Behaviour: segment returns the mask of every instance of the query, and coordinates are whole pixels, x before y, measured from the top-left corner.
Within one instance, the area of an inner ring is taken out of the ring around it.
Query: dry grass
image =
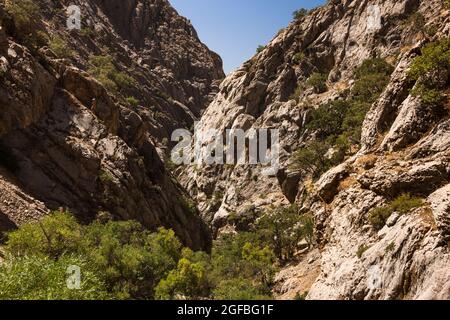
[[[430,229],[436,230],[437,228],[433,213],[431,208],[428,205],[420,209],[419,215],[422,220],[424,224],[430,227]]]
[[[339,192],[340,191],[346,190],[355,185],[358,184],[357,180],[352,176],[350,176],[345,179],[341,181],[340,182],[338,188]]]
[[[376,155],[372,154],[367,154],[369,155],[365,155],[357,159],[356,164],[362,167],[367,170],[368,169],[370,169],[374,167],[376,162],[377,162],[378,158]]]

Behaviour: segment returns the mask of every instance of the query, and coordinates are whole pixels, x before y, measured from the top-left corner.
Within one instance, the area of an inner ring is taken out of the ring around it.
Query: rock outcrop
[[[282,31],[258,54],[222,82],[219,92],[202,117],[198,129],[200,133],[215,129],[224,134],[228,128],[277,128],[280,134],[280,167],[277,175],[263,175],[263,166],[247,165],[225,166],[215,165],[203,167],[199,171],[190,165],[180,170],[180,181],[197,201],[205,220],[212,223],[218,233],[226,223],[229,215],[238,216],[246,210],[262,214],[273,206],[296,203],[302,211],[314,214],[317,250],[302,255],[298,266],[290,266],[278,275],[275,293],[284,298],[308,292],[307,299],[450,299],[450,255],[448,241],[448,216],[449,148],[448,113],[429,107],[409,92],[416,84],[408,75],[409,68],[425,44],[450,36],[450,12],[441,0],[425,1],[408,0],[396,1],[376,1],[336,0],[314,10]],[[367,114],[362,128],[361,149],[312,184],[308,174],[293,171],[289,165],[292,153],[317,137],[306,129],[312,109],[323,103],[343,97],[355,82],[354,71],[365,59],[380,57],[392,65],[395,69],[387,86]],[[370,223],[368,218],[370,210],[387,204],[396,197],[405,193],[424,198],[424,204],[405,215],[394,213],[379,232]],[[295,89],[316,72],[329,74],[323,94],[305,85],[300,92]],[[378,28],[374,15],[374,4],[381,15]],[[414,22],[417,17],[423,17],[419,26]]]
[[[166,0],[88,1],[59,1],[37,0],[40,29],[37,36],[47,38],[48,45],[33,45],[20,34],[14,16],[10,16],[4,8],[4,1],[0,1],[0,78],[0,130],[2,166],[8,170],[7,175],[2,174],[1,187],[2,200],[0,230],[7,229],[32,219],[36,219],[52,210],[69,210],[83,221],[89,221],[106,212],[118,219],[135,219],[152,229],[162,226],[172,228],[185,243],[195,249],[208,249],[210,245],[210,231],[198,216],[188,196],[173,178],[164,165],[165,148],[169,147],[170,133],[177,128],[189,128],[210,101],[216,85],[223,76],[221,59],[201,43],[188,20],[179,16]],[[128,82],[123,87],[115,88],[86,72],[93,68],[92,56],[100,57],[113,64],[107,66]],[[81,11],[81,30],[68,30],[66,9],[70,5],[78,5]],[[52,44],[61,38],[67,56],[61,57]]]

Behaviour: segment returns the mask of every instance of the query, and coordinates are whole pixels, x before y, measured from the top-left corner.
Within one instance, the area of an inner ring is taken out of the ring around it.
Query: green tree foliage
[[[415,197],[413,197],[409,194],[402,194],[396,198],[386,206],[374,208],[369,213],[368,219],[375,229],[379,230],[383,228],[386,222],[391,215],[395,212],[401,214],[405,214],[415,208],[419,207],[423,205],[423,199]]]
[[[308,79],[306,83],[309,86],[313,88],[316,93],[322,93],[327,91],[327,85],[326,83],[328,76],[327,74],[319,73],[313,73]]]
[[[180,298],[183,299],[196,299],[209,296],[210,285],[208,277],[209,265],[209,259],[207,255],[203,253],[195,253],[188,249],[184,249],[181,259],[178,261],[177,268],[169,272],[168,277],[160,281],[155,290],[155,295],[157,299],[164,300]]]
[[[224,280],[213,290],[213,295],[214,299],[221,300],[268,300],[272,297],[268,295],[261,294],[260,290],[254,286],[254,283],[250,279],[238,278],[232,278],[234,279]]]
[[[311,113],[311,119],[304,129],[316,134],[318,138],[314,142],[310,142],[293,154],[291,161],[291,167],[295,170],[302,170],[311,174],[314,178],[318,178],[331,167],[342,162],[352,146],[359,144],[361,136],[361,128],[366,114],[370,107],[378,98],[389,81],[394,68],[382,59],[375,58],[366,60],[356,69],[354,74],[355,82],[348,94],[346,99],[327,102],[321,105]]]
[[[440,41],[429,44],[422,49],[422,55],[413,60],[409,73],[409,77],[417,81],[415,86],[411,93],[415,96],[420,96],[423,102],[430,105],[438,105],[442,103],[444,98],[443,90],[449,85],[450,73],[450,38],[447,38]]]
[[[294,20],[301,20],[308,15],[309,11],[306,9],[304,7],[293,12],[293,16]]]
[[[136,107],[139,105],[140,101],[136,98],[132,96],[130,96],[126,98],[126,102],[129,106]]]
[[[42,29],[40,24],[41,10],[36,1],[30,0],[14,0],[5,2],[5,9],[13,19],[16,29],[16,34],[30,49],[34,50],[39,47],[46,45],[48,41],[48,36]]]
[[[212,255],[184,248],[171,230],[161,229],[153,233],[146,230],[136,221],[118,222],[110,221],[103,223],[96,221],[88,225],[80,225],[72,215],[63,213],[54,213],[37,222],[22,225],[19,229],[8,234],[5,250],[7,259],[0,266],[0,298],[11,299],[194,299],[214,298],[224,296],[237,298],[243,296],[249,299],[261,299],[270,298],[270,289],[276,269],[276,258],[269,245],[264,244],[256,233],[245,233],[223,236],[214,243]],[[67,267],[72,265],[80,267],[82,281],[80,290],[71,290],[67,288]],[[244,282],[247,286],[245,291],[239,293]]]
[[[98,272],[92,268],[92,264],[81,258],[83,257],[66,255],[57,260],[44,256],[37,255],[35,256],[25,256],[10,260],[0,265],[0,300],[78,300],[107,299],[111,298],[104,283],[98,275]],[[69,266],[77,266],[81,268],[82,272],[82,276],[79,290],[75,290],[69,289],[66,282],[68,276],[67,271]]]
[[[263,51],[266,47],[267,46],[259,45],[257,48],[256,52],[259,53]]]
[[[63,38],[56,36],[50,40],[49,44],[49,48],[55,53],[58,58],[69,58],[73,57],[74,53],[73,52],[70,48],[68,44]]]
[[[313,244],[313,227],[314,225],[312,216],[308,214],[299,215],[296,205],[287,207],[278,208],[268,213],[259,219],[257,223],[257,233],[261,238],[264,243],[268,244],[280,261],[288,261],[292,259],[299,248],[300,241],[304,239],[308,242],[310,246]]]
[[[109,293],[114,297],[119,299],[138,298],[153,298],[153,287],[172,270],[176,267],[181,254],[181,244],[172,231],[161,229],[156,233],[146,232],[138,222],[109,222],[105,224],[95,222],[87,226],[80,226],[72,216],[67,214],[56,213],[44,218],[40,223],[31,223],[24,225],[18,230],[10,233],[6,248],[11,257],[18,259],[29,256],[39,256],[58,261],[72,255],[81,256],[89,265],[91,270],[96,270],[98,278],[104,283]],[[44,289],[47,283],[42,283]]]
[[[40,16],[40,8],[36,1],[30,0],[15,0],[11,1],[6,1],[5,6],[6,11],[11,15],[14,21],[15,25],[18,30],[19,34],[24,35],[34,32],[33,28],[34,29],[38,24]]]
[[[114,64],[111,56],[99,56],[91,55],[89,59],[89,65],[88,72],[107,88],[107,89],[115,92],[117,90],[131,87],[135,85],[135,80],[123,72],[119,72]]]

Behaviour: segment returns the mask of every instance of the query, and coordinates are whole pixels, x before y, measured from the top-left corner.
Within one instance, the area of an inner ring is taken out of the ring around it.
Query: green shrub
[[[40,223],[30,223],[22,226],[16,231],[10,233],[6,248],[7,253],[12,257],[12,263],[18,259],[29,256],[37,256],[48,257],[55,261],[59,261],[68,255],[81,256],[91,270],[95,270],[98,278],[104,283],[109,294],[116,299],[143,298],[153,298],[153,287],[172,270],[176,267],[181,254],[181,244],[172,231],[161,229],[156,233],[150,233],[144,230],[138,222],[115,222],[111,221],[105,224],[95,222],[87,226],[80,226],[73,217],[67,214],[57,213],[46,217]]]
[[[25,256],[12,260],[8,260],[0,265],[0,300],[93,300],[106,299],[110,298],[105,285],[98,275],[96,270],[92,269],[92,265],[81,257],[66,255],[57,260],[42,256]],[[70,289],[67,285],[68,276],[67,269],[72,266],[80,267],[81,275],[80,289]]]
[[[263,51],[266,47],[267,46],[259,45],[257,48],[256,52],[259,53]]]
[[[182,197],[180,200],[182,205],[186,212],[190,213],[192,215],[196,215],[197,213],[197,208],[196,204],[191,198],[187,197]]]
[[[450,70],[450,38],[447,38],[440,41],[429,44],[422,49],[422,55],[414,59],[408,74],[410,78],[416,81],[416,85],[411,92],[413,96],[420,96],[423,102],[430,105],[438,105],[442,103],[444,98],[443,90],[448,86]]]
[[[312,131],[318,131],[322,139],[324,139],[330,136],[336,136],[342,133],[342,125],[344,121],[349,106],[348,102],[340,100],[336,100],[321,105],[311,113],[311,121],[307,124],[307,128]]]
[[[301,101],[300,100],[301,95],[305,88],[304,89],[304,85],[300,84],[297,84],[297,87],[296,87],[294,92],[290,97],[291,100],[295,100],[297,103]]]
[[[309,293],[310,292],[306,291],[302,293],[298,292],[297,291],[295,298],[294,296],[294,300],[298,300],[301,301],[306,300],[307,297]]]
[[[401,214],[405,214],[407,213],[414,208],[415,208],[419,207],[423,205],[423,199],[415,197],[413,197],[409,194],[402,194],[393,201],[391,202],[390,206],[392,210],[392,211],[397,212]]]
[[[94,37],[96,33],[94,28],[90,27],[83,27],[80,31],[80,35],[84,37]]]
[[[293,16],[294,20],[301,20],[307,16],[309,12],[307,9],[303,8],[302,8],[293,12]]]
[[[331,146],[325,142],[317,141],[311,141],[304,147],[294,152],[291,158],[291,163],[290,168],[294,170],[299,170],[310,173],[314,178],[318,178],[325,172],[334,164],[332,160],[326,156]]]
[[[394,71],[394,70],[393,66],[388,63],[383,59],[379,58],[372,58],[370,59],[366,59],[355,71],[355,79],[359,80],[363,78],[368,75],[381,74],[388,76]]]
[[[312,217],[308,214],[300,215],[297,211],[296,206],[289,206],[276,209],[271,211],[262,217],[257,222],[256,233],[260,236],[263,243],[268,245],[272,249],[276,256],[281,261],[288,261],[292,259],[299,248],[300,241],[304,239],[311,245],[313,244],[313,229],[314,225]]]
[[[140,102],[137,98],[130,96],[126,98],[126,101],[129,106],[136,107],[138,106]]]
[[[57,36],[55,36],[50,40],[49,47],[56,55],[59,58],[69,58],[73,57],[74,53],[73,52],[69,47],[67,42],[63,39]]]
[[[423,31],[426,23],[426,20],[422,13],[418,12],[414,12],[408,19],[408,24],[412,26],[412,30],[416,32]]]
[[[183,257],[178,262],[177,268],[169,272],[167,277],[159,282],[155,289],[155,297],[160,300],[166,300],[178,298],[187,299],[198,299],[204,297],[208,297],[209,293],[208,266],[208,261],[206,257],[203,257],[197,261],[194,259],[189,259],[189,257],[195,257],[194,253],[188,249],[184,249],[187,252],[183,252]]]
[[[114,177],[109,171],[102,169],[99,173],[99,178],[101,182],[105,183],[109,183],[114,181]]]
[[[30,50],[34,51],[38,48],[47,45],[48,41],[48,36],[41,28],[41,10],[36,1],[28,0],[14,0],[5,2],[5,9],[13,19],[16,29],[17,36]]]
[[[39,21],[40,17],[40,8],[38,4],[34,1],[30,0],[14,0],[12,1],[7,1],[5,4],[5,8],[7,12],[11,15],[14,21],[16,27],[20,35],[27,35],[31,33],[35,32],[35,28]]]
[[[368,218],[370,223],[374,226],[375,229],[379,230],[383,228],[386,223],[387,219],[390,217],[393,212],[392,211],[389,207],[380,207],[374,209],[370,211]]]
[[[373,225],[375,229],[380,230],[385,226],[386,222],[391,215],[395,212],[402,214],[406,214],[414,208],[419,207],[423,205],[423,201],[421,198],[413,197],[408,194],[402,194],[389,203],[389,205],[375,208],[370,211],[368,216],[369,222]]]
[[[295,64],[299,64],[304,60],[306,56],[305,57],[305,53],[301,52],[296,53],[293,57],[293,61]]]
[[[262,243],[260,236],[256,233],[247,233],[243,232],[235,235],[229,234],[222,235],[219,239],[216,240],[212,250],[211,267],[212,272],[210,276],[211,282],[215,288],[219,287],[223,285],[222,281],[225,279],[247,279],[253,284],[250,288],[257,291],[259,295],[270,295],[270,289],[276,269],[275,264],[276,260],[273,251]]]
[[[327,91],[327,87],[326,83],[328,76],[327,74],[319,73],[313,73],[309,78],[306,83],[309,86],[313,88],[316,93],[322,93]]]
[[[385,251],[386,253],[393,252],[395,249],[395,244],[396,243],[392,242],[387,246],[386,245]]]
[[[450,0],[444,0],[444,7],[446,8],[450,8]]]
[[[268,295],[263,295],[254,285],[250,279],[236,278],[225,280],[221,281],[218,285],[213,291],[213,295],[214,299],[221,300],[268,300],[272,298]]]
[[[136,84],[135,80],[129,76],[122,72],[119,72],[113,62],[112,57],[108,56],[97,56],[91,55],[89,59],[89,65],[88,72],[94,77],[108,89],[114,92],[118,90],[133,86]]]
[[[364,245],[360,245],[358,248],[357,252],[356,254],[359,259],[361,259],[363,255],[369,248],[368,246]]]

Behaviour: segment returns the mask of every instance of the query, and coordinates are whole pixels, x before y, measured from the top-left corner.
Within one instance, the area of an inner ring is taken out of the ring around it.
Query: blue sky
[[[191,20],[198,33],[201,40],[211,49],[219,54],[224,61],[224,67],[226,74],[237,68],[244,62],[254,55],[258,46],[267,44],[276,34],[280,29],[286,27],[292,19],[292,11],[303,7],[309,9],[323,4],[326,0],[169,0],[180,14]]]

